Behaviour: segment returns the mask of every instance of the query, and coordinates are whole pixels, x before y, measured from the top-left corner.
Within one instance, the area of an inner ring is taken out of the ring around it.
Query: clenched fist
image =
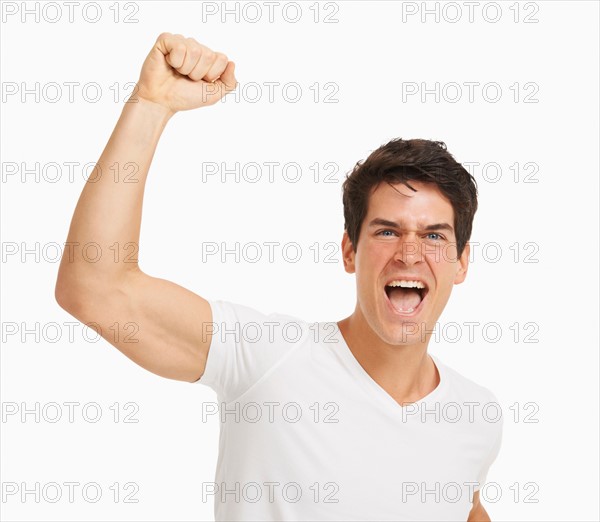
[[[214,51],[191,38],[186,38],[179,34],[161,33],[144,62],[137,85],[130,99],[142,98],[166,107],[173,113],[214,104],[229,92],[235,90],[237,83],[234,73],[235,63],[229,61],[225,54]]]

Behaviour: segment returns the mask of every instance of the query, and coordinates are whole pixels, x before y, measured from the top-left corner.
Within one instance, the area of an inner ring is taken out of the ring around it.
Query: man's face
[[[392,345],[422,343],[426,342],[448,300],[454,284],[464,281],[468,267],[469,245],[466,245],[461,257],[457,259],[456,238],[454,228],[454,212],[450,203],[434,184],[410,181],[416,193],[403,184],[380,183],[371,193],[367,214],[362,224],[356,254],[345,231],[342,243],[345,271],[356,274],[357,292],[357,313],[384,342]],[[401,288],[385,287],[394,280]],[[409,288],[414,282],[426,288]]]

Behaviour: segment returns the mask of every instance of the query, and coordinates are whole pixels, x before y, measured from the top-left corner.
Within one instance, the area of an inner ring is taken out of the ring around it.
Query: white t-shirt
[[[217,521],[339,520],[417,521],[466,520],[472,506],[472,493],[484,484],[488,469],[500,449],[503,415],[493,394],[433,358],[440,375],[440,384],[421,401],[402,407],[367,374],[349,349],[335,321],[309,323],[285,314],[265,314],[246,306],[222,300],[209,300],[213,312],[212,339],[204,375],[198,381],[217,392],[217,401],[203,409],[205,414],[220,418],[219,455],[214,483],[202,483],[202,501],[213,502]]]

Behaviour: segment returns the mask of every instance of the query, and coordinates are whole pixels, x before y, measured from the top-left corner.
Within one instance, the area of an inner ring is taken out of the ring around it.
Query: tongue
[[[398,311],[403,311],[405,312],[412,308],[413,310],[417,308],[421,301],[420,293],[415,289],[396,287],[390,290],[389,294],[389,298],[394,308]]]

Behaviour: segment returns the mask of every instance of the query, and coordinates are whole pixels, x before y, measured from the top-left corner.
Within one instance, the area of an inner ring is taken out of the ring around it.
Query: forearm
[[[143,196],[149,168],[160,137],[172,113],[168,109],[140,98],[137,102],[125,103],[124,108],[105,148],[83,189],[75,209],[58,275],[56,291],[57,295],[72,292],[78,293],[87,289],[104,288],[117,281],[129,271],[138,269],[137,257],[141,224]],[[87,245],[98,244],[86,250]]]

